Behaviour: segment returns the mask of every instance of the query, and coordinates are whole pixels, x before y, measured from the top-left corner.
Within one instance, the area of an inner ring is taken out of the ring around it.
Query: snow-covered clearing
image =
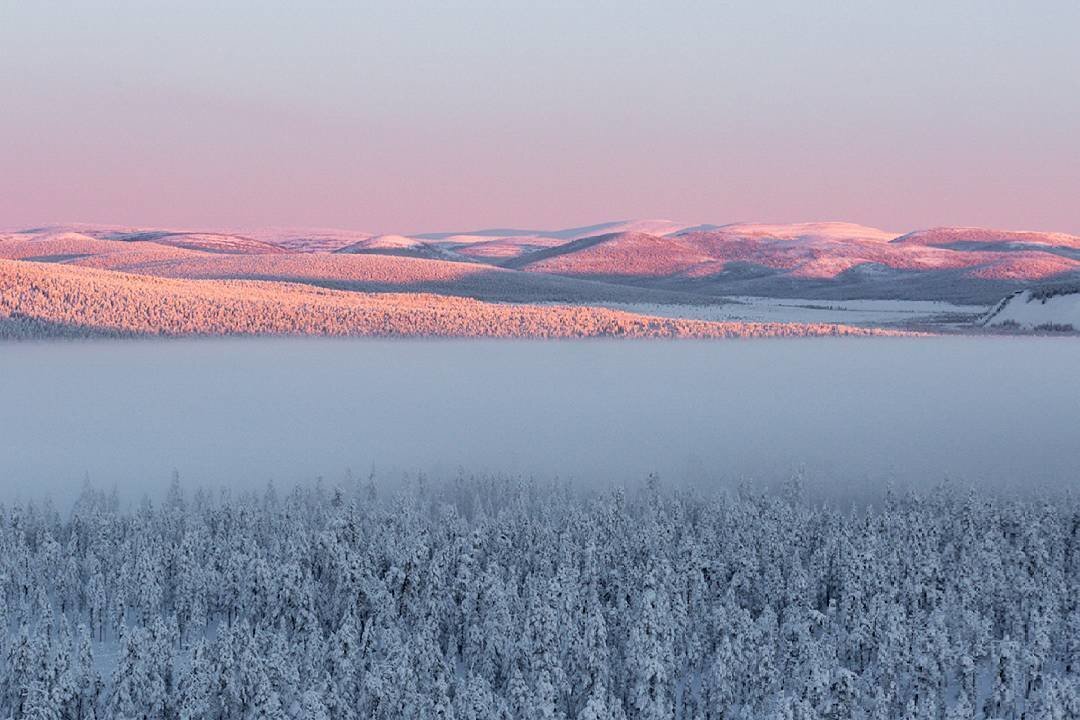
[[[988,326],[1015,326],[1028,330],[1044,330],[1068,332],[1080,331],[1080,290],[1059,292],[1045,291],[1024,291],[1010,296],[992,310],[985,321]]]
[[[725,299],[731,302],[712,305],[690,305],[635,303],[607,303],[604,307],[660,317],[718,321],[816,323],[830,323],[871,326],[950,324],[955,325],[971,322],[986,312],[985,306],[959,305],[938,301],[880,300],[812,300],[806,299],[738,296]]]

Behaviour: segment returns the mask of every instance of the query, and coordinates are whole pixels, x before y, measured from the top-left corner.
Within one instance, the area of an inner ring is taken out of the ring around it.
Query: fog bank
[[[63,499],[76,491],[87,474],[96,485],[158,494],[176,468],[187,485],[259,487],[269,479],[284,483],[375,472],[382,482],[416,470],[439,476],[465,471],[571,478],[580,483],[637,482],[653,471],[667,481],[719,486],[746,480],[772,483],[803,467],[811,482],[827,488],[936,483],[944,478],[1010,489],[1069,487],[1077,484],[1080,448],[1080,343],[1067,338],[930,338],[925,339],[808,339],[728,342],[256,340],[148,341],[7,344],[0,349],[0,499],[48,492]]]

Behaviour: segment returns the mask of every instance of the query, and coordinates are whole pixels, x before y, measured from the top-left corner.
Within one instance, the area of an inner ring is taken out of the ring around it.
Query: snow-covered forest
[[[252,280],[219,280],[148,277],[57,263],[41,263],[4,260],[0,252],[0,340],[18,339],[156,336],[264,335],[277,336],[570,338],[597,337],[674,338],[794,337],[896,335],[903,331],[827,323],[721,322],[647,316],[594,306],[572,304],[544,305],[491,302],[426,292],[367,292]]]
[[[69,511],[41,501],[0,507],[0,618],[3,670],[0,674],[0,718],[582,718],[1080,718],[1080,505],[1075,498],[1019,499],[945,487],[920,495],[885,493],[873,507],[834,507],[806,499],[797,482],[777,493],[749,490],[708,496],[651,482],[635,490],[587,491],[567,485],[483,478],[434,484],[420,477],[386,488],[366,479],[333,487],[321,484],[251,494],[193,491],[175,481],[163,502],[128,503],[88,485]]]

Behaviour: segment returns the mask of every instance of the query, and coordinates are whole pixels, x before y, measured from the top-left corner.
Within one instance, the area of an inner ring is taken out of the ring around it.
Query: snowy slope
[[[1018,326],[1022,329],[1037,330],[1080,331],[1080,286],[1066,289],[1040,289],[1020,291],[1005,298],[990,312],[982,323],[987,326]]]

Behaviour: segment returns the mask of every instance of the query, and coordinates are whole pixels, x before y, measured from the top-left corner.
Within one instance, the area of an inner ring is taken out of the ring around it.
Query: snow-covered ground
[[[1017,326],[1021,329],[1035,330],[1040,329],[1063,331],[1080,331],[1080,289],[1069,292],[1054,293],[1027,290],[1012,295],[1005,299],[990,312],[984,321],[987,326]]]
[[[609,303],[605,307],[659,317],[722,321],[817,323],[831,323],[861,325],[956,324],[971,323],[988,312],[985,306],[960,305],[937,301],[880,300],[819,300],[741,296],[728,299],[734,302],[711,305],[690,305],[635,303]]]

